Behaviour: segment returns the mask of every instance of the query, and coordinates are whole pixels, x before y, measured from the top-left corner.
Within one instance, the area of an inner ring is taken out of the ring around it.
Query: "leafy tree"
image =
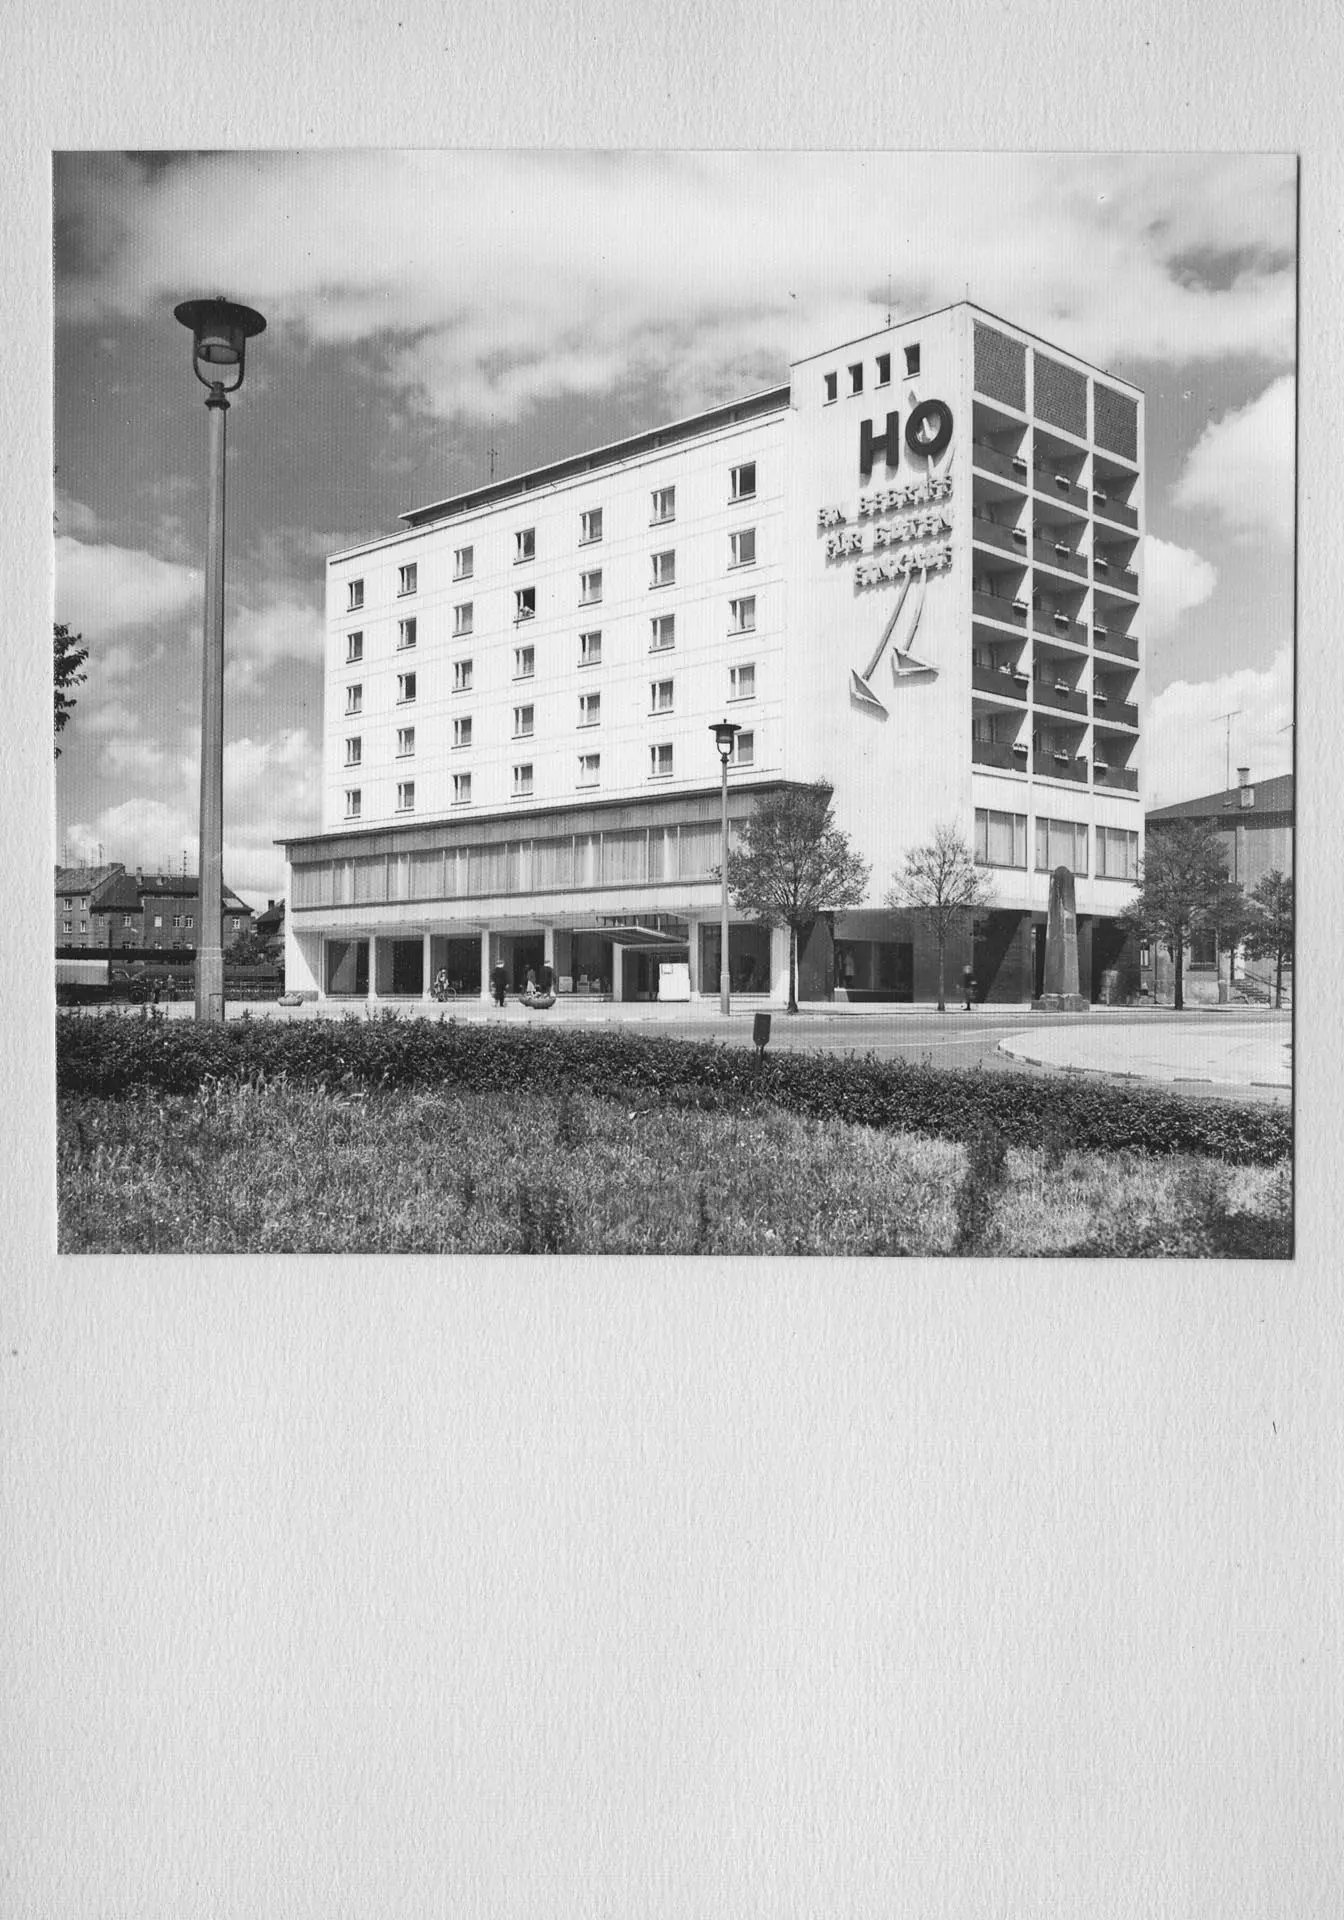
[[[922,917],[938,944],[938,1011],[945,1012],[945,950],[948,939],[973,913],[987,909],[993,902],[993,887],[984,870],[975,864],[970,848],[952,825],[938,826],[930,843],[907,852],[903,869],[896,875],[885,902],[893,910],[913,910]]]
[[[263,964],[269,957],[268,943],[252,929],[247,929],[236,936],[226,951],[225,957],[230,963],[241,966],[253,966]]]
[[[1251,892],[1249,903],[1252,911],[1243,935],[1246,950],[1252,958],[1273,958],[1275,962],[1275,1006],[1281,1008],[1283,964],[1292,965],[1294,945],[1294,881],[1277,869],[1271,869]]]
[[[796,960],[798,940],[822,913],[862,904],[871,869],[852,849],[847,835],[835,825],[831,805],[832,786],[823,779],[803,786],[789,787],[764,797],[744,825],[742,847],[728,852],[727,878],[730,893],[737,908],[766,925],[787,925],[790,937],[788,1013],[796,1013]]]
[[[1174,959],[1174,1008],[1184,1009],[1184,950],[1194,934],[1213,932],[1220,950],[1236,947],[1247,922],[1247,907],[1241,887],[1227,878],[1225,850],[1213,821],[1181,818],[1150,830],[1137,896],[1121,917],[1124,924],[1141,938],[1166,945]]]
[[[80,670],[88,656],[88,649],[81,646],[82,635],[72,634],[66,624],[57,622],[54,626],[54,729],[56,734],[62,733],[75,702],[67,690],[86,681],[87,675]],[[59,757],[62,749],[56,745],[54,754]]]

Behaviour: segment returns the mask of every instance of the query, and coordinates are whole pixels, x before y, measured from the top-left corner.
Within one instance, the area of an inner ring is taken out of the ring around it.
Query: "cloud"
[[[1245,406],[1208,425],[1192,450],[1171,494],[1176,507],[1212,512],[1236,534],[1245,537],[1266,532],[1289,544],[1294,535],[1295,380],[1285,375]]]
[[[1228,761],[1226,714],[1241,709],[1231,721],[1230,756],[1233,781],[1237,765],[1250,765],[1253,779],[1265,779],[1292,769],[1292,733],[1284,731],[1293,720],[1293,670],[1290,650],[1281,649],[1266,670],[1247,668],[1205,683],[1175,682],[1152,700],[1146,713],[1144,756],[1151,775],[1144,795],[1148,806],[1160,806],[1222,790]]]
[[[1147,533],[1144,539],[1144,616],[1149,640],[1161,639],[1176,630],[1183,614],[1210,599],[1217,582],[1217,571],[1213,565],[1196,552]]]
[[[321,666],[323,638],[323,613],[319,603],[287,595],[264,602],[260,607],[239,609],[227,623],[225,635],[226,685],[235,693],[254,691],[272,668],[289,659],[310,667]]]
[[[898,316],[970,296],[1102,364],[1121,358],[1188,361],[1254,353],[1288,365],[1294,353],[1295,174],[1284,157],[770,153],[364,153],[195,155],[154,167],[102,155],[62,156],[57,172],[64,249],[57,311],[68,322],[163,313],[183,285],[229,287],[300,344],[369,343],[388,382],[431,416],[516,418],[543,396],[610,393],[640,376],[656,379],[679,409],[782,377],[790,359],[880,325],[889,273]],[[481,246],[482,208],[488,210],[489,246]]]
[[[189,607],[200,608],[203,586],[200,570],[161,559],[147,552],[111,545],[91,545],[68,535],[58,535],[55,544],[56,570],[56,617],[90,640],[130,632],[163,620],[182,616]]]

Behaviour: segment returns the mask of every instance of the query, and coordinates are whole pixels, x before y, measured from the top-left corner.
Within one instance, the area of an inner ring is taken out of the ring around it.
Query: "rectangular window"
[[[675,615],[666,615],[653,618],[651,625],[651,650],[663,650],[672,648],[675,644]]]
[[[350,819],[360,818],[362,802],[362,793],[360,789],[345,790],[345,818]],[[160,924],[156,920],[156,925]]]
[[[360,662],[363,658],[364,636],[362,631],[355,631],[347,634],[346,660],[347,664]]]
[[[453,775],[453,804],[463,804],[471,802],[472,792],[472,775],[468,772]]]
[[[346,687],[346,696],[345,711],[347,716],[362,713],[362,684],[356,683]]]
[[[514,797],[530,797],[533,792],[533,765],[529,763],[513,766],[512,773],[512,793]]]
[[[733,468],[730,474],[730,497],[733,503],[755,497],[756,491],[756,464],[753,460]]]
[[[891,356],[889,352],[877,355],[877,386],[889,385],[891,377]]]
[[[417,644],[417,622],[415,618],[407,618],[399,621],[398,630],[398,650],[406,650],[414,648]]]
[[[406,781],[397,784],[396,812],[406,812],[414,810],[415,804],[415,781]]]
[[[579,715],[578,726],[583,727],[594,727],[600,724],[601,698],[600,693],[579,695]]]
[[[978,808],[975,812],[975,860],[978,864],[1026,869],[1027,824],[1026,816]]]
[[[135,926],[135,915],[123,915],[123,927],[129,928]],[[235,929],[240,923],[236,919],[234,923]]]
[[[471,716],[464,716],[453,719],[453,732],[452,743],[454,749],[468,748],[472,745],[473,721]]]
[[[535,672],[535,648],[530,645],[515,648],[513,673],[515,678],[526,678],[533,677]]]
[[[163,925],[163,919],[162,915],[154,916],[153,924],[156,929],[161,929]],[[358,792],[355,797],[358,801]]]
[[[410,563],[399,567],[399,595],[407,595],[415,593],[417,589],[418,571],[418,563]]]
[[[824,375],[824,399],[827,404],[835,402],[838,394],[838,375],[834,372],[829,372]]]
[[[415,701],[417,692],[417,675],[413,672],[398,675],[397,686],[397,697],[398,703],[409,703]]]
[[[905,346],[904,350],[906,369],[906,378],[912,378],[918,376],[920,372],[921,357],[919,343]]]
[[[577,785],[582,786],[597,786],[600,780],[600,754],[595,753],[579,755]]]
[[[534,585],[526,588],[515,591],[515,624],[535,618],[536,608],[536,589]]]
[[[1136,831],[1099,826],[1096,831],[1097,875],[1101,877],[1134,880],[1138,877],[1138,835]]]
[[[359,766],[362,762],[362,737],[357,736],[345,738],[345,765],[350,766]]]
[[[1086,875],[1088,871],[1087,825],[1083,823],[1038,817],[1035,824],[1035,867],[1038,872],[1053,872],[1062,865],[1077,875]]]
[[[674,684],[671,678],[651,683],[650,705],[653,712],[658,713],[672,711],[674,704]]]
[[[585,511],[581,515],[580,543],[584,544],[601,541],[603,532],[603,513],[601,508]]]
[[[398,757],[411,757],[415,754],[416,732],[414,727],[398,729],[396,753]]]
[[[515,563],[529,561],[535,558],[535,529],[529,528],[515,532]]]
[[[579,634],[579,666],[589,666],[602,663],[602,635],[600,629]]]
[[[469,658],[454,661],[452,689],[455,693],[470,691],[473,684],[473,661]]]
[[[730,600],[730,622],[731,630],[738,633],[754,631],[756,626],[756,600],[754,596]]]
[[[357,610],[362,609],[364,602],[364,583],[362,579],[351,580],[348,584],[347,610]]]
[[[64,899],[63,905],[66,911],[73,911],[73,897]]]
[[[513,708],[513,734],[515,738],[532,736],[534,729],[534,707],[530,704]]]
[[[729,764],[736,767],[749,766],[754,763],[754,733],[750,731],[742,731],[737,734]]]
[[[651,518],[652,524],[664,524],[674,520],[676,513],[676,486],[672,486],[652,491],[652,511]]]
[[[864,373],[862,362],[850,365],[848,369],[851,385],[851,395],[857,395],[862,393],[864,385]]]
[[[756,559],[756,536],[755,529],[745,529],[730,535],[730,566],[737,567],[754,564]]]
[[[73,923],[71,919],[65,919],[63,922],[63,931],[67,933],[71,932],[73,929]]]
[[[667,550],[652,555],[652,578],[651,585],[656,588],[668,586],[675,583],[675,550]]]
[[[454,554],[454,580],[462,580],[472,578],[474,573],[474,546],[469,545],[456,550]]]
[[[650,747],[650,778],[671,777],[673,770],[673,747],[671,743],[661,743]]]
[[[474,601],[455,605],[453,611],[453,631],[455,638],[472,634],[474,627]]]
[[[601,601],[603,596],[603,579],[601,569],[580,573],[580,600],[582,604],[593,604]]]
[[[188,929],[194,927],[194,916],[189,915],[185,917],[185,924]],[[81,927],[83,927],[83,923],[81,923]]]
[[[754,662],[731,667],[729,671],[729,700],[747,700],[755,697],[755,667]]]

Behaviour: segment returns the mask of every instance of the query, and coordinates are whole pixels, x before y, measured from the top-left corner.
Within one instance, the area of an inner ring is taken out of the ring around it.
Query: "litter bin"
[[[754,1014],[753,1029],[753,1043],[760,1053],[769,1041],[771,1029],[771,1014],[759,1011]]]

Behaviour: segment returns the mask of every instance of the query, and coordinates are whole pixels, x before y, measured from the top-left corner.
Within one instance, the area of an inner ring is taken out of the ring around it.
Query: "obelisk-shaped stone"
[[[1078,948],[1074,877],[1070,869],[1061,865],[1051,875],[1047,925],[1043,995],[1034,1005],[1043,1010],[1060,1011],[1079,1011],[1088,1009],[1089,1001],[1080,993]]]

